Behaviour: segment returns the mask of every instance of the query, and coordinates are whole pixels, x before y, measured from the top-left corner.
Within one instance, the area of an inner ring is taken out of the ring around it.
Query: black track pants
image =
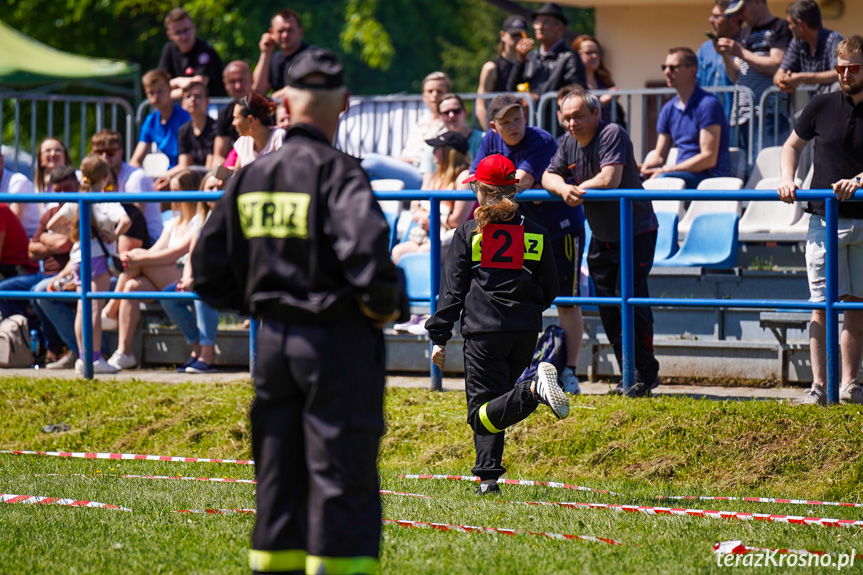
[[[497,479],[506,471],[502,464],[505,434],[504,429],[528,417],[537,407],[537,402],[529,388],[529,381],[515,387],[516,379],[530,363],[537,341],[537,334],[533,332],[478,333],[465,338],[464,347],[465,377],[468,412],[468,422],[474,431],[474,441],[476,452],[476,462],[473,473],[483,479]]]
[[[588,264],[590,276],[593,281],[597,297],[620,297],[620,242],[600,242],[594,237],[591,242],[588,255]],[[653,334],[653,317],[650,307],[637,306],[634,313],[635,341],[635,379],[651,385],[658,375],[659,364],[654,355]],[[648,278],[653,262],[657,233],[653,231],[636,235],[633,242],[634,286],[634,297],[649,297]],[[619,367],[622,371],[622,322],[620,308],[616,306],[598,306],[604,330],[613,348]]]

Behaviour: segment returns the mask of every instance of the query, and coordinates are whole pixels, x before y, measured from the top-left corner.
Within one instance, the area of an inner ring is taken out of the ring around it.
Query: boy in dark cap
[[[335,150],[330,145],[349,96],[342,82],[342,65],[332,53],[311,46],[295,57],[286,74],[285,98],[292,120],[282,148],[239,170],[218,203],[193,253],[197,293],[213,307],[243,310],[261,322],[255,373],[255,398],[250,412],[257,485],[257,513],[249,564],[256,573],[376,573],[380,546],[381,514],[377,461],[380,438],[383,434],[384,346],[381,325],[408,313],[403,283],[388,253],[389,228],[374,197],[367,177],[356,159]]]

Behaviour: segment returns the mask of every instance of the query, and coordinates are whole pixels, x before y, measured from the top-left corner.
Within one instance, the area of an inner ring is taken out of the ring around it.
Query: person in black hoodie
[[[558,384],[555,366],[541,362],[536,378],[515,386],[518,377],[531,361],[539,332],[542,328],[542,312],[549,307],[558,291],[558,280],[547,231],[521,214],[513,201],[516,191],[515,165],[504,156],[491,154],[480,162],[474,175],[467,179],[480,204],[474,219],[461,224],[454,235],[444,269],[439,309],[425,324],[434,345],[432,360],[442,370],[445,364],[446,342],[450,339],[455,322],[460,319],[464,343],[465,381],[468,409],[468,422],[474,431],[476,462],[472,472],[482,480],[476,491],[479,495],[500,492],[496,480],[506,471],[502,464],[505,429],[529,416],[542,403],[549,405],[556,417],[563,420],[569,413],[568,399]]]

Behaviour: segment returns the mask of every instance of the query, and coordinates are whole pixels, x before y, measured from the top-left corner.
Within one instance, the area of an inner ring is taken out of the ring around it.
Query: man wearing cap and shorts
[[[580,205],[590,189],[641,189],[642,185],[634,155],[632,143],[626,131],[616,124],[601,122],[599,99],[590,91],[576,90],[567,95],[561,103],[561,111],[567,132],[542,178],[543,186],[551,192],[562,196],[568,205]],[[588,255],[588,266],[598,297],[620,297],[620,209],[617,201],[597,201],[585,203],[584,212],[593,233]],[[658,225],[650,200],[632,202],[633,269],[634,297],[649,297],[647,279],[653,262]],[[654,355],[653,340],[653,317],[649,307],[638,305],[635,309],[635,382],[625,394],[631,397],[645,397],[658,383],[659,365]],[[617,362],[622,372],[622,322],[620,308],[616,306],[600,306],[600,315],[605,332],[614,350]],[[614,393],[623,394],[622,385]],[[570,176],[574,184],[566,183]]]
[[[285,99],[292,120],[282,148],[237,171],[204,228],[193,254],[197,293],[213,307],[239,309],[261,322],[254,377],[255,397],[250,413],[257,488],[257,513],[249,560],[255,573],[373,574],[377,570],[381,530],[381,508],[377,462],[380,438],[384,432],[383,399],[385,376],[383,324],[408,313],[403,281],[388,254],[389,229],[359,161],[330,146],[349,95],[342,81],[343,66],[331,52],[310,47],[294,58],[286,73]]]
[[[801,112],[794,129],[782,148],[780,161],[781,183],[777,190],[781,199],[789,204],[795,201],[798,187],[794,180],[800,157],[809,142],[814,141],[814,171],[810,189],[833,189],[840,202],[838,206],[838,296],[844,301],[859,302],[863,300],[863,202],[849,201],[860,188],[863,175],[863,36],[853,35],[840,42],[836,48],[838,81],[842,91],[816,95]],[[863,310],[844,310],[844,321],[840,340],[841,354],[841,374],[840,401],[863,403],[863,388],[856,382],[863,353]],[[809,201],[805,210],[812,214],[807,235],[806,259],[811,301],[822,302],[826,300],[825,201]],[[809,332],[813,386],[800,403],[826,405],[826,340],[825,311],[813,309]]]
[[[516,43],[523,39],[528,39],[528,28],[526,20],[519,16],[509,16],[503,22],[499,35],[498,56],[484,64],[481,70],[477,93],[482,94],[507,91],[507,86],[512,69],[518,59],[516,51]],[[482,129],[488,129],[488,119],[487,100],[479,97],[476,101],[476,116]]]
[[[544,171],[557,150],[557,144],[553,136],[544,130],[526,125],[524,113],[520,100],[510,95],[501,95],[494,98],[489,107],[491,128],[483,139],[470,170],[471,174],[475,173],[479,162],[487,156],[494,154],[500,154],[508,158],[516,166],[519,191],[526,189],[542,189],[540,181]],[[580,295],[580,264],[584,247],[583,211],[580,207],[554,202],[523,202],[519,205],[527,217],[547,229],[558,273],[559,287],[558,297],[576,297]],[[561,385],[570,393],[580,393],[575,373],[583,332],[581,309],[577,306],[558,305],[559,324],[566,334],[567,356],[566,366],[560,374]]]

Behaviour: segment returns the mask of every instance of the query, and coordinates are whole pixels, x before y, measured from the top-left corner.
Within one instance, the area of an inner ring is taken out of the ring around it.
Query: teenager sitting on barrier
[[[109,257],[116,255],[116,238],[128,230],[132,223],[121,205],[115,202],[91,203],[91,231],[90,235],[91,261],[91,289],[95,291],[108,291],[110,287]],[[70,285],[75,286],[80,290],[81,280],[81,254],[78,224],[78,204],[66,202],[48,222],[48,229],[68,233],[75,242],[70,253],[69,264],[50,282],[49,291],[67,291]],[[90,153],[83,161],[81,166],[82,180],[80,192],[103,192],[110,179],[110,164],[99,156]],[[116,373],[116,369],[109,365],[100,354],[101,330],[100,314],[104,304],[103,300],[92,300],[92,317],[87,320],[92,322],[93,373]],[[75,321],[75,335],[79,356],[83,349],[83,306],[79,299]],[[84,371],[83,360],[79,357],[75,364],[75,370],[81,375]]]
[[[178,367],[178,372],[193,373],[215,373],[215,347],[219,317],[218,311],[201,300],[190,301],[184,300],[167,299],[160,301],[167,315],[182,332],[188,344],[193,347],[190,357]],[[189,292],[194,290],[194,276],[191,258],[187,258],[183,270],[181,279],[167,286],[161,291],[170,292]],[[223,189],[224,183],[211,172],[203,178],[200,189],[203,191],[217,191]],[[199,202],[197,216],[203,225],[209,217],[209,213],[214,203]],[[195,235],[191,241],[189,252],[193,251],[199,236]]]
[[[427,148],[426,140],[433,138],[446,131],[440,116],[438,106],[441,96],[451,91],[451,81],[444,72],[433,72],[424,78],[422,84],[422,95],[423,101],[431,112],[430,116],[421,119],[412,127],[400,156],[396,158],[374,153],[366,154],[361,163],[370,179],[397,179],[403,181],[406,189],[419,189],[422,184],[422,174],[419,167]]]
[[[180,279],[182,266],[188,256],[192,238],[200,231],[200,218],[195,214],[195,202],[172,203],[176,215],[166,223],[162,235],[150,249],[134,249],[122,256],[124,270],[118,279],[115,291],[121,293],[140,291],[159,291]],[[132,351],[134,336],[140,317],[139,300],[120,299],[112,301],[105,311],[103,321],[116,318],[118,325],[118,347],[108,361],[109,365],[118,370],[134,367],[138,363]],[[186,191],[198,189],[201,180],[200,175],[190,169],[173,176],[170,183],[170,191]]]

